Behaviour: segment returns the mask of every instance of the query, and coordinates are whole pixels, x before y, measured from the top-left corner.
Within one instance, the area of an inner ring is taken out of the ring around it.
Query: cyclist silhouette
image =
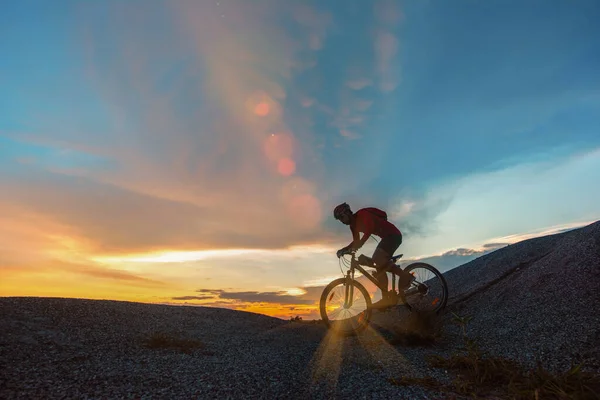
[[[390,260],[402,242],[402,235],[400,230],[393,224],[387,220],[387,213],[375,207],[360,208],[356,213],[352,212],[350,206],[345,202],[335,207],[333,214],[335,219],[350,227],[354,240],[347,246],[337,251],[338,258],[350,252],[361,248],[372,234],[381,238],[372,256],[373,264],[377,271],[374,276],[386,291],[382,290],[382,299],[372,305],[373,308],[382,308],[395,303],[396,293],[392,293],[387,289],[388,285],[387,271],[397,266]],[[402,290],[410,285],[413,276],[409,272],[400,273],[399,290]],[[358,237],[360,232],[364,233],[362,238]]]

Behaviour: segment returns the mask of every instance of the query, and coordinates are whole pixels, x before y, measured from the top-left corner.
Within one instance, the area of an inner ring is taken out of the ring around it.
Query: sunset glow
[[[94,261],[110,263],[128,262],[139,263],[173,263],[203,260],[213,258],[234,257],[239,256],[266,253],[262,250],[258,249],[225,249],[221,250],[210,250],[188,251],[165,251],[156,253],[140,254],[134,254],[122,256],[101,256],[92,258]]]

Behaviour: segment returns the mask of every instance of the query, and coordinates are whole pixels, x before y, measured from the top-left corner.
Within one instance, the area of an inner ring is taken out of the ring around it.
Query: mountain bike
[[[350,252],[351,258],[346,276],[333,281],[324,288],[320,300],[320,310],[321,318],[329,328],[344,336],[353,335],[363,330],[369,324],[372,312],[372,305],[371,298],[367,290],[355,277],[355,272],[358,271],[380,289],[385,289],[372,274],[368,273],[362,266],[374,268],[372,259],[362,254],[356,258],[355,252]],[[400,304],[400,302],[411,311],[426,311],[438,313],[445,307],[448,299],[448,290],[445,278],[436,268],[429,264],[422,262],[413,262],[403,269],[412,275],[414,279],[410,285],[404,289],[396,292],[396,279],[400,277],[402,269],[396,262],[404,255],[400,254],[390,258],[395,265],[386,271],[392,274],[392,293],[395,297],[396,301],[381,311],[385,311]]]

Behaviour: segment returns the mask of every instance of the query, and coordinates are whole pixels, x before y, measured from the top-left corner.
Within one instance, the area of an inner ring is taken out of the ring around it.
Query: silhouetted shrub
[[[182,352],[188,354],[198,349],[204,349],[205,345],[200,340],[180,338],[174,336],[166,333],[154,333],[144,340],[143,344],[145,348],[156,349],[168,349],[177,350]]]

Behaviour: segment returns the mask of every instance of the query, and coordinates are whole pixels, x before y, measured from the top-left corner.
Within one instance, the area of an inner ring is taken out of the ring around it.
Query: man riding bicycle
[[[382,286],[382,299],[372,305],[373,308],[382,308],[396,304],[396,293],[388,291],[388,282],[387,271],[396,267],[391,258],[402,242],[402,235],[400,230],[393,224],[387,221],[387,214],[380,209],[372,207],[360,209],[356,213],[352,212],[350,206],[344,202],[334,208],[334,218],[349,226],[353,236],[353,241],[347,246],[337,251],[338,258],[350,252],[361,248],[371,235],[378,235],[381,239],[374,252],[372,258],[373,264],[377,271],[374,276]],[[411,284],[412,275],[400,269],[399,290],[403,290]],[[359,232],[364,233],[363,237],[359,239]]]

